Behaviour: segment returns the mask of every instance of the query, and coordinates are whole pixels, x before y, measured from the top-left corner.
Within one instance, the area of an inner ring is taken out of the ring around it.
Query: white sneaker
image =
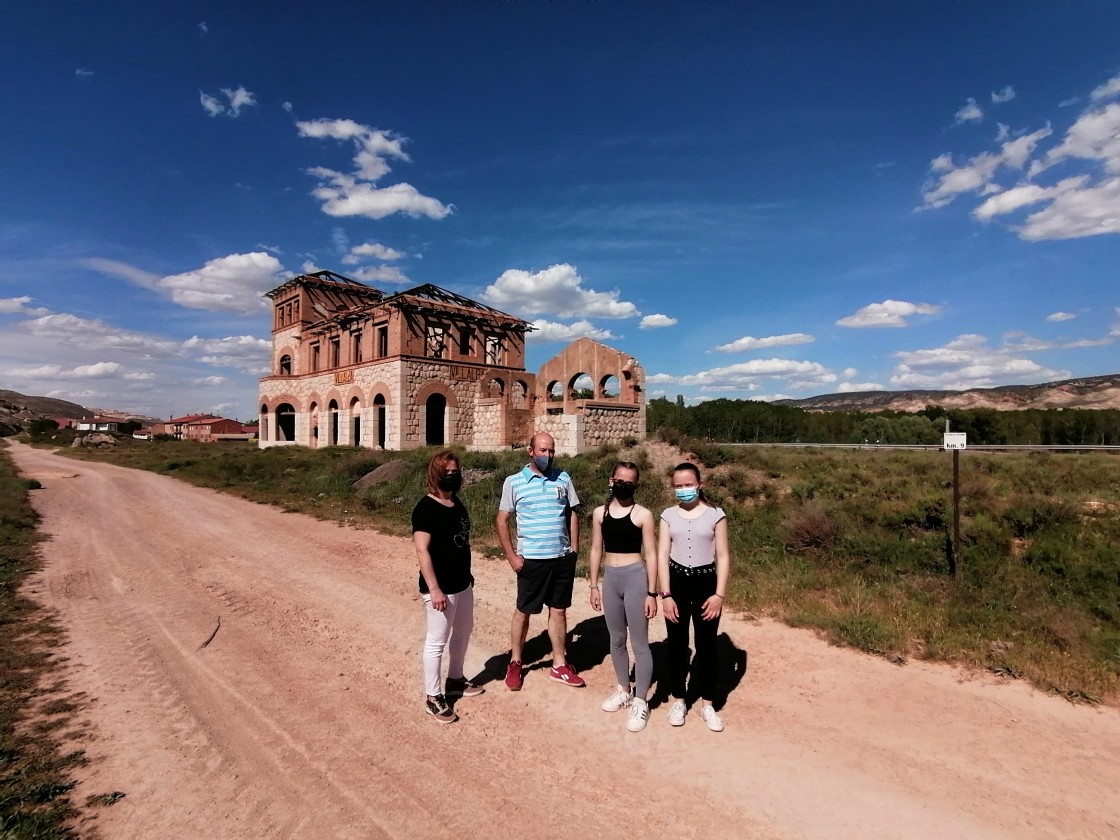
[[[630,705],[632,697],[630,693],[621,689],[616,689],[601,705],[602,710],[608,712],[615,712]]]
[[[724,730],[724,723],[712,705],[703,705],[701,712],[701,716],[704,720],[710,730],[714,732],[720,732]]]
[[[631,732],[640,732],[646,727],[649,716],[649,707],[647,701],[640,698],[635,698],[631,701],[630,708],[629,719],[627,723],[627,729]]]
[[[680,726],[684,725],[687,708],[683,700],[675,700],[668,711],[668,721],[671,726]]]

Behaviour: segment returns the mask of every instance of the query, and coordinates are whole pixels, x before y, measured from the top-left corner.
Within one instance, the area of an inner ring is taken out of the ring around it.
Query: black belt
[[[698,576],[713,573],[715,572],[715,563],[697,567],[685,566],[671,559],[669,562],[670,571],[685,576]]]

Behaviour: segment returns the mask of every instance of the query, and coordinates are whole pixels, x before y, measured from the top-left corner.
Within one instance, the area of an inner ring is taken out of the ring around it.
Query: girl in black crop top
[[[638,466],[628,462],[621,462],[616,465],[610,480],[611,497],[606,504],[596,508],[592,515],[592,542],[590,556],[590,603],[593,608],[604,612],[611,640],[611,656],[618,687],[602,704],[603,711],[613,712],[629,707],[627,729],[636,733],[645,728],[649,714],[647,696],[652,678],[652,661],[648,641],[648,621],[657,614],[655,586],[657,574],[654,521],[651,511],[633,501],[639,478]],[[634,652],[634,686],[630,682],[630,663],[627,651],[627,635]]]

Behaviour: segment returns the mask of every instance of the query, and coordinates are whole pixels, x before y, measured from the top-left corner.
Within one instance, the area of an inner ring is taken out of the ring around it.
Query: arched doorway
[[[386,445],[386,401],[384,396],[379,394],[374,399],[374,405],[376,413],[377,445],[379,449],[385,449]]]
[[[277,406],[275,414],[276,438],[277,441],[295,441],[295,421],[296,415],[294,407],[288,403],[284,403]]]
[[[357,447],[361,445],[361,409],[359,399],[356,397],[351,400],[350,406],[351,424],[351,442],[353,446]]]
[[[434,393],[428,397],[425,403],[426,411],[425,434],[425,445],[445,445],[445,423],[447,403],[447,398],[443,394]]]
[[[337,401],[332,399],[329,403],[328,407],[329,421],[329,432],[327,442],[327,446],[334,446],[338,444],[339,423],[339,407]]]

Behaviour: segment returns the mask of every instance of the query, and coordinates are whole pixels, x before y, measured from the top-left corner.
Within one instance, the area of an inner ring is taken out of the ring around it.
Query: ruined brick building
[[[634,358],[587,338],[578,339],[534,374],[525,371],[525,334],[534,328],[526,321],[431,284],[389,294],[326,270],[298,276],[267,293],[273,304],[271,372],[260,380],[260,446],[351,446],[398,451],[427,445],[460,444],[480,451],[522,446],[535,431],[548,431],[555,437],[559,453],[573,454],[630,437],[645,438],[645,387],[643,370]]]

